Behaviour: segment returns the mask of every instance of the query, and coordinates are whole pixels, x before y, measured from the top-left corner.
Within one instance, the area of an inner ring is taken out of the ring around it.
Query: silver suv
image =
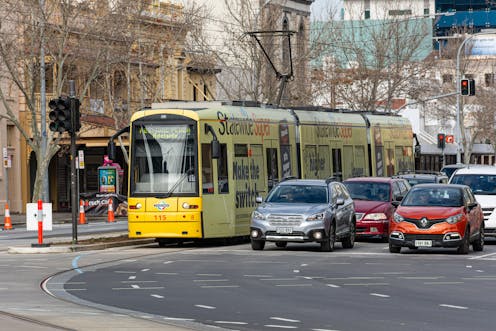
[[[261,197],[256,198],[257,202],[261,203],[256,210],[252,212],[250,237],[253,250],[263,250],[266,241],[275,242],[277,247],[286,247],[288,242],[319,242],[322,251],[334,251],[335,241],[341,241],[343,248],[350,248],[354,246],[356,230],[356,221],[354,204],[346,187],[340,182],[329,180],[290,179],[279,183],[270,191],[264,203]]]

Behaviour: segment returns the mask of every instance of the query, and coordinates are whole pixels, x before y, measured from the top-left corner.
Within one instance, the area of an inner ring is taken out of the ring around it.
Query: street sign
[[[454,135],[446,135],[445,139],[446,143],[452,143],[450,144],[454,143]]]
[[[78,169],[83,169],[85,168],[84,155],[84,151],[82,150],[77,151],[79,152],[78,159]]]

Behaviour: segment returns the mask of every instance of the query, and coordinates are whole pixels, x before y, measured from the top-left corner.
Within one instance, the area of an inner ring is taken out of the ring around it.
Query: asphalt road
[[[132,249],[134,257],[129,257],[130,250],[112,251],[116,258],[94,264],[88,262],[94,255],[77,255],[72,259],[73,270],[54,275],[44,283],[44,288],[53,295],[63,300],[104,309],[117,314],[123,314],[195,330],[218,328],[241,330],[264,330],[287,329],[323,331],[334,330],[490,330],[496,325],[495,305],[492,290],[496,281],[496,246],[493,242],[487,243],[484,251],[467,255],[457,255],[454,250],[441,249],[425,250],[404,250],[402,254],[390,254],[385,243],[358,242],[353,250],[337,248],[333,253],[320,252],[317,245],[290,244],[285,250],[268,244],[264,251],[252,251],[248,244],[229,246],[214,245],[173,247],[161,249],[151,246]]]

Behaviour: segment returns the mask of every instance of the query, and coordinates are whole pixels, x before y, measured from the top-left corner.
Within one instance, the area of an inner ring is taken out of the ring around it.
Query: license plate
[[[292,232],[292,228],[290,227],[278,227],[276,230],[277,233],[280,234],[291,234]]]
[[[416,247],[432,247],[432,241],[430,240],[415,240],[415,242],[414,243]]]

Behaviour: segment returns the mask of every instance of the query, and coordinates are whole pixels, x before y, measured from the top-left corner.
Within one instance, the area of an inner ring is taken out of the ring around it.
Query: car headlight
[[[395,212],[393,216],[393,218],[394,222],[399,223],[403,221],[404,221],[404,217],[399,214]]]
[[[459,213],[461,214],[454,215],[447,218],[446,221],[450,224],[454,224],[462,220],[463,216],[463,214]]]
[[[255,210],[255,211],[252,212],[251,218],[254,220],[265,220],[265,215]]]
[[[324,220],[324,213],[317,213],[312,215],[308,217],[307,216],[307,221],[320,221]]]
[[[375,220],[373,221],[382,220],[387,220],[387,216],[383,213],[372,213],[367,215],[362,219],[365,220]]]

